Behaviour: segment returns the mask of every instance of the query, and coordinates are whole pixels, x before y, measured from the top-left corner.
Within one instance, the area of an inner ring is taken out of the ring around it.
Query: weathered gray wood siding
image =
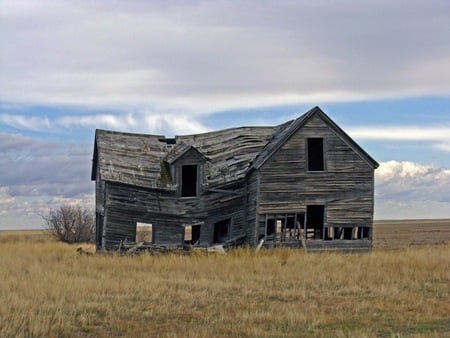
[[[182,182],[181,175],[182,170],[181,169],[183,165],[197,165],[197,191],[199,195],[203,191],[203,187],[206,181],[205,176],[205,160],[198,151],[192,149],[186,153],[174,162],[171,168],[171,174],[173,182],[177,185],[178,194],[181,194],[181,186]]]
[[[254,169],[247,177],[247,196],[246,215],[247,231],[248,243],[253,245],[257,243],[258,237],[257,225],[258,219],[258,210],[259,188],[259,171]]]
[[[325,204],[325,223],[372,225],[373,205],[373,168],[362,158],[318,116],[313,116],[262,166],[260,179],[259,213],[262,217],[265,213],[285,213],[306,212],[306,205]],[[324,148],[325,172],[308,172],[307,167],[307,138],[324,138]]]
[[[105,182],[100,179],[100,175],[98,165],[96,169],[95,193],[95,202],[96,224],[96,248],[102,248],[102,243],[104,236],[104,225],[105,213],[104,206],[105,186]]]
[[[245,211],[245,191],[243,183],[230,189],[234,193],[218,192],[206,192],[198,197],[188,198],[180,198],[176,192],[158,191],[114,183],[106,182],[105,187],[106,191],[105,210],[106,216],[104,230],[104,236],[105,240],[102,249],[112,249],[117,248],[121,240],[134,241],[136,236],[136,222],[152,223],[154,242],[161,244],[181,245],[184,237],[184,230],[183,225],[201,223],[200,245],[207,246],[211,244],[213,239],[213,223],[232,217],[232,226],[230,234],[230,238],[238,237],[246,234]]]
[[[204,195],[203,198],[208,216],[205,223],[209,226],[210,231],[209,244],[212,244],[213,240],[213,227],[214,223],[231,218],[232,223],[229,235],[230,239],[241,237],[247,235],[247,229],[245,217],[245,205],[246,201],[245,190],[245,184],[242,182],[226,190],[234,193],[209,193]]]

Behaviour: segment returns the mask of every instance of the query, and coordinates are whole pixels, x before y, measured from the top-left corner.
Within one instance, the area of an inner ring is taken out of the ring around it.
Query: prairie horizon
[[[431,245],[445,241],[450,241],[450,218],[444,218],[440,219],[406,219],[384,220],[374,220],[374,233],[373,244],[375,248],[380,247],[386,248],[390,246],[401,247],[405,247],[408,245],[426,244]],[[15,234],[23,234],[32,235],[42,231],[46,231],[45,227],[40,228],[24,229],[1,229],[0,234],[4,235],[8,233]],[[422,229],[428,231],[428,238],[421,233]]]

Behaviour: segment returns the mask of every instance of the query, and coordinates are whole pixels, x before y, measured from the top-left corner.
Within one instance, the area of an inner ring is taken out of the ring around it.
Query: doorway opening
[[[306,239],[323,239],[324,214],[324,205],[308,205],[306,215],[307,220],[306,227],[307,228],[306,235]]]
[[[214,225],[213,244],[218,244],[226,242],[229,238],[229,235],[231,223],[231,218],[230,218],[214,223]]]

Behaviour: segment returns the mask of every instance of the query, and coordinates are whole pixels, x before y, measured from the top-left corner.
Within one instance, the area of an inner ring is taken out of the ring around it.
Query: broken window
[[[201,226],[200,224],[196,224],[194,225],[185,225],[184,228],[184,241],[185,243],[193,245],[198,243],[200,239],[200,232]]]
[[[197,165],[182,165],[181,170],[181,196],[184,197],[193,197],[197,196],[197,176],[198,178],[197,171]]]
[[[352,239],[353,229],[354,228],[351,228],[345,227],[343,233],[343,239],[347,240],[351,240]]]
[[[301,234],[304,227],[305,213],[301,212],[299,213],[273,214],[265,214],[265,219],[262,224],[264,227],[264,235],[259,237],[259,239],[265,238],[265,242],[273,242],[273,243],[290,241],[295,240],[299,240]]]
[[[323,239],[324,211],[324,205],[307,205],[306,220],[307,218],[306,227],[307,228],[306,237],[308,239]]]
[[[361,239],[370,239],[370,234],[371,228],[367,227],[362,227],[361,230],[362,230],[361,233]]]
[[[330,240],[334,239],[335,229],[334,227],[327,227],[326,229],[325,227],[325,232],[324,239],[326,240]]]
[[[308,171],[324,171],[324,159],[323,142],[323,138],[307,138],[308,164]]]
[[[231,223],[231,219],[227,219],[219,222],[214,223],[214,227],[213,242],[214,244],[218,244],[226,242],[229,238],[229,235]]]
[[[276,233],[276,219],[272,218],[266,220],[266,241],[272,241],[275,239]]]
[[[361,227],[355,226],[357,227],[347,226],[334,226],[325,228],[325,238],[323,239],[330,240],[352,240],[365,239],[369,239],[369,232],[370,228],[366,227]]]

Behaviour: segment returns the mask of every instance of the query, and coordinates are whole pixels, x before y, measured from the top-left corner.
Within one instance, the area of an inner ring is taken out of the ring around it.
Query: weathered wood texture
[[[247,178],[247,188],[246,223],[248,228],[247,233],[248,239],[248,243],[255,245],[258,241],[258,233],[257,229],[258,215],[259,184],[259,171],[252,171]]]
[[[305,211],[307,205],[322,204],[326,206],[326,217],[325,222],[336,223],[360,223],[371,224],[373,212],[373,169],[338,135],[318,116],[314,116],[308,121],[262,166],[260,177],[260,195],[259,214],[284,212],[291,213]],[[325,171],[311,172],[307,171],[306,144],[309,137],[324,138]]]
[[[172,192],[148,190],[137,187],[107,182],[107,197],[105,201],[105,207],[107,222],[104,233],[105,241],[104,249],[114,249],[124,240],[135,241],[137,222],[152,224],[153,238],[154,243],[181,245],[184,238],[184,229],[182,225],[201,224],[200,237],[200,246],[208,246],[213,244],[213,224],[231,217],[233,226],[229,235],[230,238],[238,237],[246,234],[245,211],[243,207],[245,201],[244,186],[233,187],[232,191],[241,191],[242,195],[232,195],[228,193],[206,192],[199,197],[187,198],[179,198],[177,194]]]
[[[263,237],[266,241],[265,245],[274,245],[284,241],[284,245],[299,246],[301,230],[296,224],[305,218],[308,225],[308,205],[325,205],[322,229],[315,227],[312,233],[305,234],[305,240],[316,239],[318,231],[320,239],[325,239],[325,230],[334,230],[344,233],[343,237],[333,235],[330,241],[317,242],[317,248],[366,248],[370,240],[373,212],[373,172],[378,164],[367,154],[317,107],[297,119],[275,127],[243,127],[196,135],[179,136],[174,139],[166,139],[162,136],[121,133],[98,130],[96,135],[92,176],[96,183],[97,246],[100,250],[117,248],[122,240],[135,241],[137,222],[152,223],[152,237],[155,244],[180,245],[184,242],[184,225],[200,225],[200,246],[210,246],[216,241],[239,239],[240,243],[255,245]],[[308,171],[307,138],[323,138],[324,171]],[[268,236],[268,215],[274,219],[281,214],[282,230],[275,233],[270,229],[270,236],[274,236],[272,243]],[[341,231],[347,227],[363,227],[359,240],[339,241],[351,237],[351,231]],[[186,166],[186,176],[196,183],[188,186],[188,192],[182,192],[183,166]]]
[[[182,136],[176,136],[176,145],[168,144],[165,136],[124,133],[102,130],[96,131],[92,180],[96,179],[95,173],[98,166],[101,179],[105,180],[150,188],[169,190],[176,190],[176,182],[166,182],[161,175],[161,163],[165,160],[171,163],[177,159],[178,153],[183,153],[187,146],[192,146],[208,159],[205,174],[204,185],[211,186],[225,184],[244,178],[251,163],[267,143],[274,132],[285,126],[285,125],[274,127],[248,127],[234,128],[202,134]]]

